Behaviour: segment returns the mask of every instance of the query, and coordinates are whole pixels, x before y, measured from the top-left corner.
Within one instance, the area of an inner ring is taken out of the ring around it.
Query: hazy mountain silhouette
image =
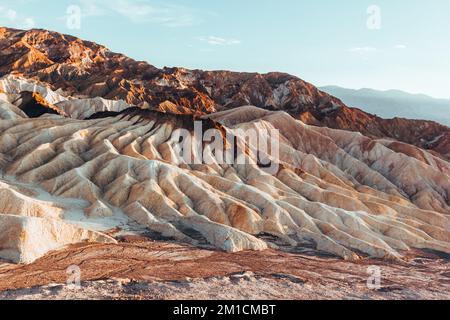
[[[336,86],[327,86],[320,89],[342,100],[346,105],[359,108],[367,112],[375,114],[383,118],[389,118],[400,117],[412,119],[423,119],[436,121],[446,125],[450,125],[450,100],[442,99],[438,99],[422,94],[412,94],[398,90],[379,91],[372,89],[364,89],[356,90],[343,88]]]

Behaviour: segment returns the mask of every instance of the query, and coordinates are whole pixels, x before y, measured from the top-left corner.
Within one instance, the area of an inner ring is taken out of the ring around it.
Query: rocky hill
[[[276,73],[262,75],[221,71],[208,72],[178,68],[160,69],[109,51],[105,47],[69,36],[42,30],[21,31],[2,28],[0,32],[0,186],[0,258],[20,263],[30,263],[53,250],[81,242],[94,242],[115,246],[124,232],[136,232],[195,246],[232,252],[269,249],[289,251],[306,250],[354,261],[368,257],[393,261],[404,261],[411,252],[423,249],[450,255],[450,196],[449,129],[437,123],[402,119],[386,120],[346,106],[342,102],[294,76]],[[178,158],[174,133],[182,129],[192,134],[196,121],[200,121],[205,129],[216,128],[222,134],[216,139],[221,140],[230,135],[236,138],[235,148],[247,161],[243,163],[218,163],[212,141],[202,143],[203,155],[209,162],[195,163]],[[277,166],[276,172],[267,173],[261,159],[250,151],[255,147],[254,141],[243,139],[239,133],[250,129],[257,133],[268,146],[275,138],[267,132],[279,131],[279,154],[268,159]]]
[[[287,112],[297,119],[309,124],[359,132],[375,138],[391,138],[431,150],[448,159],[449,154],[446,148],[450,143],[450,128],[430,121],[418,121],[412,122],[405,119],[385,120],[357,109],[349,108],[338,99],[319,90],[312,85],[294,76],[281,73],[272,73],[266,74],[192,70],[181,68],[169,68],[159,69],[145,62],[135,61],[121,54],[111,52],[106,47],[70,36],[44,30],[34,30],[26,31],[0,28],[0,76],[13,75],[35,80],[55,91],[61,91],[67,96],[81,98],[102,98],[108,100],[121,100],[130,105],[161,110],[165,112],[188,114],[206,114],[247,105],[274,111],[279,110]]]

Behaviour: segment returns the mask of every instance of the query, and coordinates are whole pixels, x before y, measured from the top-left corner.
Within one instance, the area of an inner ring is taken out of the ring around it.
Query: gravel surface
[[[367,259],[354,263],[308,251],[292,253],[269,250],[261,252],[244,252],[232,254],[166,242],[155,242],[136,237],[123,239],[120,244],[100,245],[77,245],[52,253],[30,265],[16,265],[0,262],[0,299],[189,299],[299,299],[303,300],[314,299],[450,299],[450,259],[432,253],[414,252],[405,264],[397,264]],[[380,273],[379,284],[372,277]],[[79,274],[80,286],[66,284],[77,283]]]

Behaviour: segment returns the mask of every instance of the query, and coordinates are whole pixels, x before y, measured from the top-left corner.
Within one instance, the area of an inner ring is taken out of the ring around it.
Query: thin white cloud
[[[5,25],[11,27],[19,28],[24,29],[30,29],[34,27],[35,26],[35,22],[33,18],[32,17],[24,16],[20,14],[15,10],[11,8],[4,6],[0,5],[0,25]]]
[[[81,8],[81,13],[83,17],[96,17],[106,15],[107,13],[104,8],[103,4],[100,3],[100,1],[92,0],[80,0]]]
[[[399,44],[395,46],[395,50],[396,49],[402,50],[407,49],[407,46],[403,44]]]
[[[210,36],[208,37],[203,37],[197,38],[201,41],[206,42],[211,45],[216,46],[229,46],[242,44],[240,40],[231,38],[229,39],[214,36]]]
[[[140,24],[143,23],[154,23],[169,27],[182,27],[195,25],[198,21],[194,15],[192,10],[183,6],[164,4],[166,3],[144,0],[80,0],[82,16],[86,17],[95,16],[106,16],[116,14],[134,23]]]
[[[368,46],[363,46],[365,47],[353,47],[348,50],[349,52],[358,53],[368,53],[377,51],[377,48]]]

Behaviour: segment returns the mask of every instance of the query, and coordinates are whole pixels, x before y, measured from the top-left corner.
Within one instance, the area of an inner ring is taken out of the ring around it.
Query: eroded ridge
[[[20,225],[19,231],[2,234],[0,238],[0,256],[19,262],[29,262],[48,251],[70,243],[85,241],[115,242],[103,232],[115,227],[137,223],[168,238],[196,245],[205,241],[216,248],[232,252],[244,250],[263,250],[267,248],[307,246],[351,260],[364,256],[400,260],[404,252],[412,248],[429,249],[450,253],[450,164],[441,158],[416,147],[390,140],[369,138],[357,133],[307,125],[283,112],[274,112],[252,107],[243,107],[202,117],[203,122],[230,132],[252,128],[263,135],[269,128],[280,131],[280,152],[278,160],[279,170],[274,174],[267,174],[254,158],[247,164],[190,164],[176,156],[173,132],[181,127],[192,131],[193,116],[181,116],[131,109],[116,114],[112,113],[88,120],[78,120],[50,114],[31,119],[5,101],[0,122],[0,162],[3,176],[0,183],[4,228],[14,224]],[[46,241],[45,250],[38,250],[20,236],[24,234],[41,234],[49,231],[54,236],[38,241]],[[62,237],[51,230],[56,222],[71,230]],[[207,142],[203,148],[208,152]]]

